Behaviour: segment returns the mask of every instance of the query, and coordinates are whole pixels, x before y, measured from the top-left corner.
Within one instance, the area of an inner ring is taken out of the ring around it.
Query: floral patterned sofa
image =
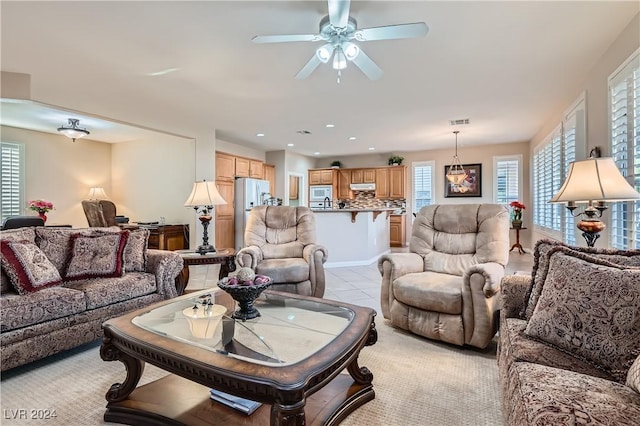
[[[175,279],[184,265],[181,257],[172,251],[146,250],[149,231],[145,229],[125,230],[116,227],[79,229],[44,227],[29,227],[0,232],[2,283],[0,294],[0,341],[1,371],[7,370],[102,337],[101,325],[105,320],[158,301],[177,296]]]
[[[640,425],[640,250],[621,251],[602,249],[570,247],[554,241],[542,240],[535,243],[533,275],[509,275],[502,279],[502,301],[498,353],[498,363],[502,392],[503,412],[506,425]]]

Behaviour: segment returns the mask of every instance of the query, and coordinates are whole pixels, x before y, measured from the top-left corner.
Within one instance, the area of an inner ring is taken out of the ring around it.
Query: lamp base
[[[207,253],[217,252],[214,246],[210,245],[201,245],[197,247],[196,252],[202,255],[204,255]]]
[[[600,236],[600,232],[606,228],[606,225],[601,221],[597,219],[589,219],[585,220],[578,221],[577,228],[583,231],[582,235],[585,239],[588,247],[593,247],[596,241]]]

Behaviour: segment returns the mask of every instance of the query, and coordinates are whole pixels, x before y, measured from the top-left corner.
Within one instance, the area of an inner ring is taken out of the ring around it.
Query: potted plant
[[[401,165],[403,160],[404,160],[404,157],[398,156],[391,156],[388,160],[388,165]]]
[[[331,163],[331,168],[339,168],[343,165],[342,164],[341,162],[336,160]]]

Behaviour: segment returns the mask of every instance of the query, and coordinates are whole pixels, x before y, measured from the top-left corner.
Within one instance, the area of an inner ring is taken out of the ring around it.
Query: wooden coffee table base
[[[160,426],[173,425],[177,426],[231,425],[270,425],[271,406],[265,403],[249,417],[233,409],[212,401],[209,397],[209,388],[173,374],[169,375],[154,382],[136,388],[125,401],[108,403],[104,417],[105,421],[131,425],[150,426]],[[376,397],[371,384],[365,385],[356,384],[349,374],[342,373],[324,387],[307,399],[305,405],[306,425],[337,425],[353,411]]]

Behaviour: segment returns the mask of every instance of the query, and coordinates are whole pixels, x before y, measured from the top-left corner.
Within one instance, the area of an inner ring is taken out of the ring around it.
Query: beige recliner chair
[[[381,306],[384,317],[390,320],[393,325],[425,337],[459,345],[469,345],[484,349],[490,342],[497,331],[496,312],[499,308],[500,283],[508,260],[509,250],[509,213],[505,206],[493,204],[459,204],[455,205],[434,205],[423,207],[416,216],[413,226],[408,253],[394,253],[380,256],[377,267],[382,275]]]
[[[324,264],[327,258],[327,248],[316,243],[316,233],[315,218],[312,211],[306,207],[274,206],[257,206],[250,211],[247,226],[245,230],[245,243],[249,246],[240,250],[235,257],[239,267],[250,267],[258,274],[269,276],[273,282],[271,289],[309,296],[320,297],[324,296],[325,284]]]

